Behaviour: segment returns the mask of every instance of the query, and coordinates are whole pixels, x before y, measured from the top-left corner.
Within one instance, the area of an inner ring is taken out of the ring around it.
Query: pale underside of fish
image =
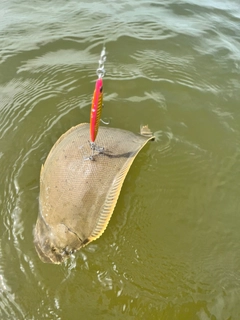
[[[39,213],[34,232],[34,241],[37,252],[43,262],[60,264],[73,253],[102,235],[110,219],[117,201],[122,185],[131,165],[138,153],[153,136],[147,126],[143,127],[142,131],[145,136],[116,128],[100,127],[96,142],[98,147],[105,148],[100,153],[96,151],[93,160],[89,159],[91,152],[89,140],[89,124],[81,124],[72,128],[60,137],[51,150],[41,171],[40,180]]]

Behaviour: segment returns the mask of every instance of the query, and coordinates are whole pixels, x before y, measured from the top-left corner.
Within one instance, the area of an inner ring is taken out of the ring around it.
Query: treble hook
[[[108,125],[110,124],[110,121],[106,121],[106,123],[104,120],[100,119],[100,120],[103,124]]]

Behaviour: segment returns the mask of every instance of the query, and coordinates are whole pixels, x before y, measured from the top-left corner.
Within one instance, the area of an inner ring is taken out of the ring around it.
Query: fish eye
[[[103,86],[101,86],[100,88],[100,92],[101,94],[103,90]]]
[[[53,246],[52,245],[51,250],[52,252],[56,252],[56,248]]]

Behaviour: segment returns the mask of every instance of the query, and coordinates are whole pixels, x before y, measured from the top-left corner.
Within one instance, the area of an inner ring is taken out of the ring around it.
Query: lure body
[[[92,143],[95,141],[98,131],[101,114],[102,110],[103,102],[103,80],[104,79],[100,78],[98,79],[97,79],[93,96],[92,101],[91,111],[90,118],[90,139]]]

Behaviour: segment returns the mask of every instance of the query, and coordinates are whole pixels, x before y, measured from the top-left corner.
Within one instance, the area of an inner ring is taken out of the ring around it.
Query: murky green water
[[[56,1],[2,0],[0,6],[0,267],[0,319],[164,319],[175,320],[240,319],[240,196],[240,5],[238,0],[217,1],[175,0],[151,1],[146,0],[112,1]],[[89,112],[99,56],[104,42],[107,50],[104,118],[111,119],[111,126],[138,132],[140,124],[148,124],[158,138],[156,142],[148,144],[136,159],[126,179],[115,211],[108,227],[102,237],[82,250],[66,265],[61,266],[42,264],[33,247],[33,228],[37,218],[40,168],[53,144],[60,135],[76,124],[89,121]]]

